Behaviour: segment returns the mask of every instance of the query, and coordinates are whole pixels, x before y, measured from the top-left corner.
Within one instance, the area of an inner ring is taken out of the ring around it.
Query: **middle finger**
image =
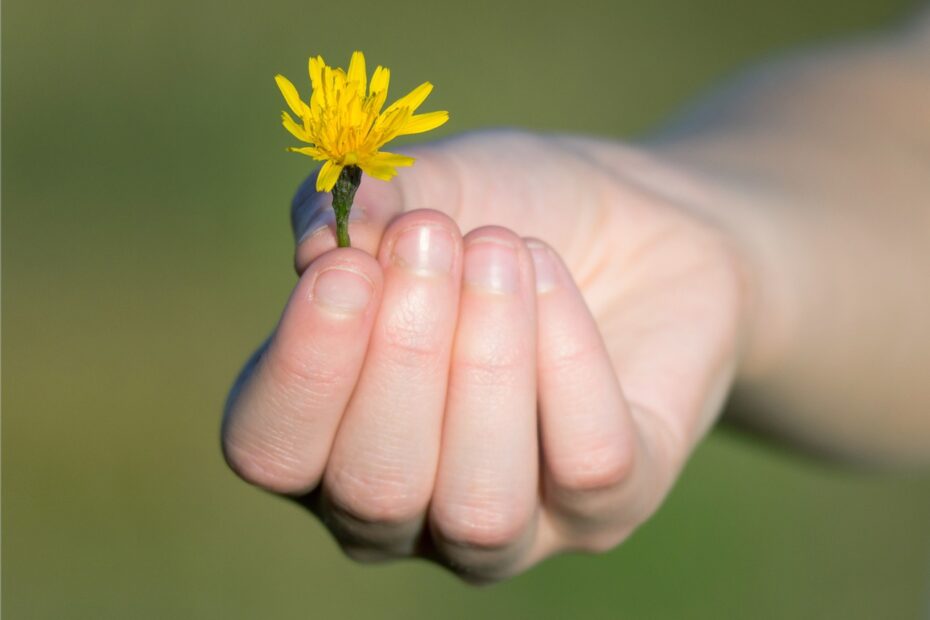
[[[483,227],[466,235],[462,300],[451,367],[441,458],[431,515],[434,538],[450,564],[476,579],[495,578],[513,571],[523,549],[532,541],[536,513],[538,468],[536,417],[536,342],[535,297],[532,262],[521,239],[512,232],[500,227]]]

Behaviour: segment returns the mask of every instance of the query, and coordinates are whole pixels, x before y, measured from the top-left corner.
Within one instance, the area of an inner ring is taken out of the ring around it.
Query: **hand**
[[[328,196],[314,193],[311,178],[295,197],[296,263],[300,278],[272,337],[247,366],[230,396],[223,431],[225,457],[241,478],[272,491],[294,496],[317,513],[350,556],[369,561],[414,555],[432,558],[472,581],[496,580],[518,573],[546,556],[565,550],[603,551],[616,546],[653,513],[674,482],[692,448],[716,418],[736,368],[744,311],[742,259],[725,232],[647,189],[636,181],[651,172],[649,160],[619,145],[573,138],[497,132],[471,135],[416,149],[417,163],[389,184],[365,178],[357,195],[350,232],[354,248],[336,249]]]

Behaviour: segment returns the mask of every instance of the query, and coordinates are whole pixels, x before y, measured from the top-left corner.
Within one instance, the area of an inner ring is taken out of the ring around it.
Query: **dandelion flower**
[[[378,150],[397,136],[421,133],[439,127],[448,120],[448,112],[442,111],[414,114],[432,90],[432,83],[425,82],[383,110],[387,96],[390,71],[379,65],[368,81],[364,55],[356,50],[350,60],[348,71],[328,66],[320,55],[309,59],[309,70],[312,92],[308,104],[301,99],[295,86],[283,75],[276,75],[275,80],[296,120],[286,111],[282,112],[282,124],[295,138],[310,145],[305,147],[289,147],[289,151],[301,153],[323,162],[317,178],[316,189],[321,192],[333,192],[333,205],[336,210],[339,245],[348,245],[347,223],[348,211],[363,172],[378,179],[389,180],[397,174],[396,167],[413,165],[414,158]]]

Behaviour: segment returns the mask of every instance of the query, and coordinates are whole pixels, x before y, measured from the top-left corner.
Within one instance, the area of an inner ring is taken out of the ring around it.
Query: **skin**
[[[315,193],[309,178],[293,201],[298,282],[273,335],[246,365],[230,396],[223,427],[223,451],[234,472],[253,485],[294,498],[320,517],[350,556],[366,562],[421,555],[473,582],[497,581],[519,573],[546,557],[566,550],[605,551],[618,545],[659,507],[693,449],[732,399],[729,417],[799,445],[859,462],[926,466],[930,460],[930,394],[925,379],[930,360],[930,289],[928,240],[930,205],[930,45],[925,28],[771,67],[706,104],[696,115],[639,147],[589,138],[500,131],[470,134],[410,150],[418,162],[390,183],[364,180],[353,207],[352,248],[336,248],[329,196]]]

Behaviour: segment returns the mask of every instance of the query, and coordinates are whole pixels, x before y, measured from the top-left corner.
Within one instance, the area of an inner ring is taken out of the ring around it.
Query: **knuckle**
[[[489,388],[514,386],[520,371],[515,362],[503,362],[499,360],[492,362],[460,359],[456,361],[456,372],[461,375],[464,385]]]
[[[434,531],[445,547],[495,551],[509,547],[518,541],[528,526],[528,518],[517,515],[505,500],[504,502],[473,503],[459,506],[438,507],[432,516]]]
[[[269,354],[264,367],[271,382],[286,392],[298,386],[301,390],[313,392],[324,398],[334,394],[345,381],[346,373],[341,367],[314,362],[321,358],[312,351],[282,351],[272,350]]]
[[[498,569],[490,567],[466,565],[462,565],[453,563],[447,563],[446,567],[454,575],[467,585],[480,588],[491,586],[502,582],[513,576],[508,572],[502,572]]]
[[[335,469],[326,478],[327,491],[333,512],[340,518],[356,522],[390,525],[404,524],[419,518],[425,510],[429,500],[427,487],[408,474],[404,474],[401,470],[386,470],[361,473],[347,467]]]
[[[570,491],[587,492],[602,491],[617,487],[630,478],[634,467],[634,456],[632,451],[619,442],[609,441],[598,445],[576,450],[572,455],[560,458],[554,458],[549,465],[554,482],[559,487]]]
[[[528,359],[533,359],[526,349],[526,343],[515,342],[512,338],[486,333],[484,338],[468,339],[461,339],[456,342],[455,366],[469,384],[493,386],[504,385],[513,385],[524,370]]]
[[[337,541],[343,553],[350,559],[358,563],[367,564],[381,564],[395,560],[405,556],[405,554],[368,546],[346,543],[337,538]]]
[[[595,534],[587,536],[573,546],[576,550],[591,554],[601,554],[606,553],[614,549],[620,545],[628,538],[632,531],[630,527],[616,528],[612,530],[599,532]]]
[[[566,332],[566,337],[548,339],[544,339],[539,352],[541,371],[548,375],[559,377],[570,376],[572,380],[586,378],[592,365],[601,357],[602,351],[598,344],[582,343]],[[557,326],[563,329],[569,329],[569,326]]]
[[[382,338],[397,360],[413,367],[421,367],[437,360],[443,352],[444,345],[437,337],[437,318],[424,308],[411,308],[411,303],[405,303],[390,316],[382,330]]]
[[[307,492],[317,485],[319,473],[304,470],[296,460],[281,450],[240,445],[225,439],[223,443],[224,456],[228,465],[240,478],[249,483],[273,492],[284,494],[297,494]]]

